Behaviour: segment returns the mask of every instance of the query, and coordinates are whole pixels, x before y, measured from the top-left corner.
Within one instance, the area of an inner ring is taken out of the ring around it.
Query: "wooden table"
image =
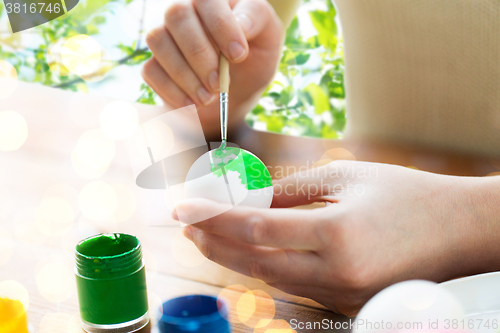
[[[170,218],[170,213],[163,207],[153,207],[136,187],[126,147],[122,141],[115,142],[116,153],[105,173],[97,176],[76,170],[72,155],[79,139],[84,132],[99,128],[99,113],[110,100],[104,97],[79,95],[21,82],[15,92],[9,99],[0,101],[0,111],[15,110],[27,120],[29,137],[19,150],[0,153],[0,281],[15,280],[27,289],[30,299],[28,314],[32,332],[80,332],[77,300],[73,272],[74,247],[79,240],[100,232],[124,232],[136,235],[142,242],[146,262],[150,307],[153,311],[164,300],[181,295],[200,293],[214,295],[222,294],[230,300],[234,332],[263,332],[270,327],[285,328],[292,319],[304,322],[320,322],[325,319],[340,323],[349,322],[349,318],[333,314],[313,301],[285,294],[258,281],[227,270],[203,258],[192,244],[181,236],[181,227]],[[322,164],[329,160],[343,158],[392,163],[445,174],[482,176],[499,171],[500,163],[483,157],[476,157],[384,143],[303,139],[241,130],[238,140],[242,147],[257,152],[274,173],[280,168],[285,168]],[[118,199],[116,211],[110,217],[98,222],[93,221],[80,211],[79,197],[83,187],[95,181],[104,182],[114,188]],[[236,308],[244,309],[252,306],[239,299],[248,290],[261,290],[256,295],[257,307],[249,326],[237,321]],[[159,107],[136,105],[143,119],[150,118],[164,111]],[[260,319],[262,323],[274,319],[266,328],[252,328]],[[159,222],[165,224],[160,228],[151,226]],[[65,216],[56,208],[65,207]],[[54,196],[64,201],[53,201]],[[151,331],[149,325],[143,332]]]

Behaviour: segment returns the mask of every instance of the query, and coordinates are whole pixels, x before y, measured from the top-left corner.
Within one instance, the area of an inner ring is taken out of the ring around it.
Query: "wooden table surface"
[[[73,273],[74,247],[79,240],[100,232],[124,232],[136,235],[143,245],[147,274],[150,309],[155,310],[162,301],[179,295],[196,294],[223,295],[230,300],[233,332],[265,332],[270,328],[287,328],[292,319],[304,322],[320,322],[325,319],[335,322],[349,322],[349,318],[333,314],[313,301],[286,294],[267,286],[263,282],[229,271],[203,258],[192,244],[181,236],[181,227],[170,218],[170,213],[163,207],[152,207],[144,192],[136,188],[126,147],[122,141],[116,141],[114,158],[103,174],[98,170],[93,173],[78,169],[78,164],[74,159],[74,148],[84,132],[99,128],[99,112],[111,100],[98,96],[83,96],[21,82],[11,97],[0,102],[0,111],[13,110],[22,115],[28,124],[28,138],[20,149],[0,154],[0,281],[15,280],[28,290],[30,303],[28,311],[31,332],[80,332],[77,297]],[[393,144],[356,141],[336,141],[295,138],[247,130],[240,133],[239,142],[241,146],[255,152],[271,167],[271,172],[275,173],[281,168],[289,171],[296,167],[322,164],[335,159],[355,158],[359,160],[392,163],[445,174],[476,176],[483,176],[500,171],[500,162],[487,158]],[[115,189],[117,204],[114,213],[106,219],[95,221],[81,211],[81,195],[83,187],[96,182]],[[237,312],[251,311],[253,304],[240,297],[248,290],[254,290],[256,309],[246,324],[239,322]],[[163,111],[158,107],[135,105],[142,117],[151,117]],[[259,324],[270,323],[265,328],[254,328]],[[320,330],[329,333],[349,330]],[[152,227],[159,221],[164,227]],[[150,325],[141,331],[150,332]]]

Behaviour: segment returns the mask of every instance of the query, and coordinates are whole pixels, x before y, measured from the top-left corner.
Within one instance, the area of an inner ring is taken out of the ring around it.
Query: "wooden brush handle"
[[[220,92],[223,93],[228,93],[229,89],[229,65],[228,61],[225,56],[221,53],[220,60],[219,76],[220,82]]]

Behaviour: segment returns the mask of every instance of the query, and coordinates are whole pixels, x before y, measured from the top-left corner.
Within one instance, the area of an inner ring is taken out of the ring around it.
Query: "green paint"
[[[145,268],[143,264],[141,246],[137,238],[133,236],[124,234],[101,234],[84,240],[76,246],[76,278],[81,317],[84,321],[90,324],[107,325],[123,323],[137,319],[147,313],[148,307]]]
[[[213,173],[219,177],[223,175],[223,172],[233,171],[238,172],[242,184],[245,185],[248,190],[260,189],[272,186],[272,179],[266,166],[254,155],[240,148],[227,147],[223,144],[220,148],[216,149],[211,152],[212,169]]]
[[[124,255],[134,250],[139,245],[139,241],[133,236],[122,234],[106,234],[91,238],[77,245],[76,250],[81,254],[90,257],[106,257]]]

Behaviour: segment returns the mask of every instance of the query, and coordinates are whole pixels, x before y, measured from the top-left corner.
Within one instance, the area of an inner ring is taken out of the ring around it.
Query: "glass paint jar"
[[[82,327],[86,331],[91,333],[110,332],[135,332],[149,323],[147,292],[145,271],[140,242],[136,237],[125,234],[112,233],[114,234],[100,234],[81,241],[76,247],[76,265],[75,270]]]
[[[231,328],[228,319],[229,307],[227,302],[223,299],[205,295],[190,295],[176,298],[163,303],[157,314],[158,319],[157,327],[155,333],[231,333]]]
[[[26,313],[26,309],[21,301],[7,298],[0,297],[0,333],[28,333],[28,323]]]

